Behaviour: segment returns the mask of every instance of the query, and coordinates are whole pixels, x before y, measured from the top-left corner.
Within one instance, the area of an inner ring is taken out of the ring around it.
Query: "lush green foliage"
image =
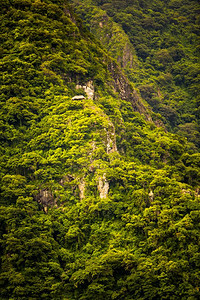
[[[179,123],[180,131],[191,133],[191,141],[184,136],[166,132],[156,114],[150,114],[156,124],[151,120],[149,111],[143,106],[144,116],[132,109],[142,105],[141,98],[135,96],[136,105],[121,96],[114,83],[128,81],[106,51],[75,15],[66,0],[12,0],[1,3],[1,29],[0,67],[1,71],[0,158],[0,254],[0,299],[68,299],[72,300],[105,299],[199,299],[200,240],[199,235],[200,204],[199,199],[200,157],[196,146],[191,142],[197,136],[195,118],[193,123]],[[131,65],[130,78],[133,74],[143,96],[151,94],[154,82],[153,75],[148,78],[153,81],[152,86]],[[76,91],[76,85],[85,84],[91,80],[96,88],[94,100],[88,99],[82,88]],[[127,18],[125,7],[129,10],[128,1],[115,1],[113,17],[117,18],[125,2],[124,13]],[[176,85],[174,92],[178,97],[189,94],[188,90]],[[113,45],[109,51],[115,58],[123,56],[120,47],[115,50]],[[140,61],[134,52],[133,61],[145,68],[146,58]],[[85,99],[73,101],[72,96],[79,93],[85,94]],[[116,24],[111,25],[122,38],[124,32]],[[109,11],[108,1],[95,1]],[[129,43],[128,37],[124,36],[124,45]],[[177,64],[172,62],[171,67],[177,70]],[[195,76],[190,73],[190,81],[194,81]],[[122,60],[118,60],[127,71]],[[160,57],[167,53],[160,51]]]
[[[78,0],[73,0],[76,10],[93,33],[98,36],[104,45],[123,67],[130,80],[138,87],[143,98],[152,106],[155,113],[159,113],[168,129],[181,135],[186,137],[199,147],[200,143],[199,128],[199,43],[199,4],[197,0],[171,1],[154,0],[152,1],[123,1],[109,0],[105,1],[91,0],[84,1]]]

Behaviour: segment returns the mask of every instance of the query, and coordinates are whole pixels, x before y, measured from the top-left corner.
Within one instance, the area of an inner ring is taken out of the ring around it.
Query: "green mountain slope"
[[[198,1],[162,1],[158,0],[150,1],[117,1],[113,0],[105,1],[87,0],[89,1],[73,0],[74,7],[86,24],[94,34],[98,36],[103,44],[110,52],[121,64],[129,78],[139,89],[143,98],[152,106],[155,113],[161,114],[163,121],[169,130],[186,137],[193,142],[199,147],[199,46],[199,6]]]
[[[141,64],[126,34],[123,45],[130,48],[130,57],[124,60],[119,46],[116,55],[111,45],[108,53],[97,38],[101,35],[94,36],[74,13],[67,0],[12,0],[1,3],[1,46],[0,50],[1,102],[0,124],[1,130],[0,163],[0,287],[0,299],[79,299],[197,299],[199,294],[199,169],[200,157],[195,145],[182,136],[168,133],[159,117],[141,96],[126,76],[127,66],[131,68]],[[115,23],[110,24],[122,38],[124,32]]]

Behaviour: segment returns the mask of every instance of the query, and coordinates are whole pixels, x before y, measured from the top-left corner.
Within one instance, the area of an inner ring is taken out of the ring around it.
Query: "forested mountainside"
[[[71,300],[130,299],[198,299],[200,294],[200,237],[199,233],[200,205],[199,182],[200,169],[197,79],[198,47],[196,47],[198,1],[83,1],[51,0],[6,0],[0,2],[0,19],[1,23],[0,42],[1,109],[0,116],[0,178],[1,182],[0,193],[0,299],[67,299]]]
[[[74,7],[84,22],[90,29],[100,40],[121,65],[130,79],[140,91],[141,95],[152,107],[154,112],[161,115],[163,121],[168,129],[181,135],[186,137],[193,142],[199,147],[200,143],[199,126],[199,40],[199,21],[200,9],[198,0],[155,0],[151,1],[147,0],[130,1],[108,0],[103,1],[95,0],[72,0],[71,2],[75,3]]]

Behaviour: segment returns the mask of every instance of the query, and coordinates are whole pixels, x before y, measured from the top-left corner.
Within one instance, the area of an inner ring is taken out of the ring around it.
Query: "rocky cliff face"
[[[98,8],[98,13],[93,12],[93,17],[89,19],[90,25],[91,33],[95,34],[104,46],[109,52],[112,56],[112,57],[116,59],[119,65],[124,69],[127,67],[132,68],[136,67],[138,63],[135,51],[128,37],[119,25],[112,20],[105,12]]]
[[[100,198],[102,199],[107,197],[108,195],[109,187],[109,183],[106,178],[106,174],[104,173],[102,177],[99,178],[98,186],[99,194]]]
[[[61,178],[54,186],[48,181],[42,183],[42,189],[35,193],[35,199],[43,208],[46,212],[55,205],[59,207],[65,204],[65,200],[62,199],[61,195],[66,194],[81,201],[89,197],[94,197],[102,199],[108,197],[109,189],[109,181],[107,178],[107,173],[113,160],[113,156],[119,157],[116,139],[115,128],[109,117],[96,105],[94,100],[83,97],[79,100],[72,98],[73,99],[66,98],[61,100],[61,104],[56,103],[52,115],[46,118],[45,124],[37,124],[43,127],[43,134],[40,134],[37,139],[46,139],[46,144],[48,144],[48,139],[53,139],[55,144],[61,145],[54,150],[51,144],[41,155],[45,161],[45,157],[52,159],[53,164],[58,163],[62,160],[62,164],[57,171],[57,175]],[[39,145],[35,145],[32,139],[32,150]],[[57,128],[55,137],[53,128]],[[44,168],[39,163],[38,168]],[[38,174],[43,171],[37,171]]]
[[[95,94],[94,85],[92,80],[85,83],[87,84],[84,85],[78,84],[76,85],[76,89],[83,89],[83,90],[86,94],[88,98],[89,99],[94,100]]]
[[[113,61],[111,61],[108,65],[109,70],[112,75],[113,80],[112,82],[114,89],[117,93],[119,93],[121,100],[125,100],[130,102],[132,106],[134,111],[138,111],[139,113],[144,115],[144,116],[147,120],[151,121],[150,108],[147,107],[149,106],[144,106],[142,99],[130,83],[127,78],[119,68],[117,64]]]
[[[113,19],[108,16],[106,12],[99,7],[94,7],[91,3],[90,7],[86,6],[85,5],[84,1],[78,0],[73,0],[74,8],[80,16],[83,16],[83,20],[89,27],[91,32],[100,40],[104,47],[108,50],[111,55],[118,63],[123,69],[128,68],[134,68],[138,66],[138,61],[135,50],[132,45],[128,37],[120,25],[113,21]]]
[[[151,108],[147,105],[145,106],[143,101],[138,91],[133,87],[125,74],[122,70],[131,68],[133,69],[138,67],[138,60],[136,56],[135,51],[128,37],[119,25],[112,20],[107,14],[107,13],[99,8],[91,6],[89,7],[84,5],[83,1],[75,0],[74,3],[74,9],[79,15],[83,17],[84,21],[89,27],[91,32],[98,38],[109,53],[115,60],[107,59],[105,60],[112,79],[108,84],[113,87],[115,92],[117,92],[122,100],[130,101],[134,110],[144,115],[147,120],[151,120]],[[87,94],[89,90],[87,84],[82,86]],[[76,86],[81,88],[81,84]]]

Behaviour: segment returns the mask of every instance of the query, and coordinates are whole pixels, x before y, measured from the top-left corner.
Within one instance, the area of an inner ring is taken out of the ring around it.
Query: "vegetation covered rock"
[[[179,22],[196,36],[194,23],[190,16],[174,15],[174,10],[184,11],[180,5],[183,1],[121,1],[85,1],[85,10],[80,0],[76,12],[89,24],[90,18],[94,22],[93,14],[101,17],[94,26],[99,30],[95,37],[75,14],[68,0],[12,0],[0,2],[1,38],[0,56],[1,98],[0,129],[1,133],[0,162],[0,299],[78,299],[199,299],[199,236],[200,198],[199,190],[200,160],[198,141],[196,98],[187,98],[195,93],[196,76],[195,53],[186,39],[187,50],[177,43],[176,37],[164,31],[165,25],[180,31]],[[100,31],[107,28],[109,35],[115,28],[113,43],[109,53],[100,42],[105,44]],[[114,54],[114,40],[124,35],[121,45]],[[196,1],[184,1],[186,6],[196,11]],[[177,134],[168,132],[162,122],[171,126]],[[181,107],[185,109],[178,117],[181,121],[177,123],[177,113]],[[159,41],[170,43],[169,47],[159,46]],[[159,30],[163,31],[162,39],[157,35]],[[169,21],[165,18],[164,11],[171,17]],[[149,42],[145,34],[151,32]],[[181,65],[182,76],[178,70]],[[157,45],[154,50],[152,43]]]

